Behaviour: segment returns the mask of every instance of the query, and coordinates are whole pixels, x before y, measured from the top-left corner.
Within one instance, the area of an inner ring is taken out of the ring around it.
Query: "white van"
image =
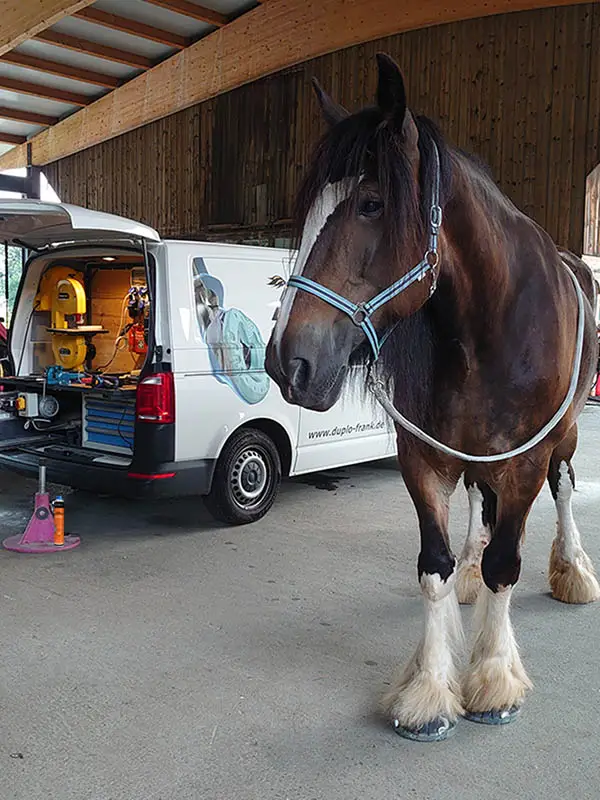
[[[0,202],[0,240],[26,248],[27,259],[10,326],[9,361],[0,380],[0,467],[34,476],[42,459],[50,480],[80,488],[131,496],[150,494],[160,496],[203,495],[216,518],[237,524],[255,521],[267,512],[276,497],[282,474],[291,476],[395,455],[395,436],[383,413],[350,386],[336,406],[326,413],[311,412],[287,404],[264,370],[264,354],[292,256],[287,250],[186,241],[163,241],[155,230],[127,219],[62,204],[25,200]]]

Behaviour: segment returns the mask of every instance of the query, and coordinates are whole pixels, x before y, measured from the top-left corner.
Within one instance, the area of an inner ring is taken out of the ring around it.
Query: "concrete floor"
[[[214,526],[199,501],[141,505],[77,493],[67,497],[67,527],[84,538],[79,550],[47,558],[1,553],[0,628],[3,645],[0,663],[0,799],[15,800],[377,800],[383,798],[523,800],[600,798],[600,754],[597,731],[600,702],[600,605],[569,607],[550,599],[544,574],[554,529],[554,508],[546,488],[531,515],[513,618],[525,663],[537,687],[517,724],[495,730],[462,721],[454,739],[435,745],[413,744],[396,736],[374,714],[378,695],[397,664],[408,656],[419,635],[422,616],[415,566],[418,544],[414,513],[399,476],[389,463],[341,470],[327,491],[303,481],[288,481],[268,518],[253,526],[234,529]],[[575,509],[590,556],[600,566],[600,407],[587,407],[583,415]],[[33,483],[0,473],[0,529],[3,537],[21,531],[29,513]],[[456,551],[466,527],[466,495],[457,492],[452,523]]]

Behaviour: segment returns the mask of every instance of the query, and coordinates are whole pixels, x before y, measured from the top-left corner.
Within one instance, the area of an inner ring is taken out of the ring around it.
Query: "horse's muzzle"
[[[314,348],[303,347],[301,341],[284,348],[274,343],[272,338],[267,345],[265,365],[266,372],[279,387],[283,397],[287,402],[311,410],[326,411],[336,402],[340,394],[346,372],[345,361],[340,363],[339,352],[335,358],[333,350],[325,355],[321,346],[315,355]]]

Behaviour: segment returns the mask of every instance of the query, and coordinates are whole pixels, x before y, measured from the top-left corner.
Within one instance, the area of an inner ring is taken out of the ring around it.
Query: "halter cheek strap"
[[[301,275],[292,275],[288,280],[287,285],[304,291],[319,298],[348,315],[354,324],[361,328],[366,337],[373,352],[374,360],[378,358],[381,349],[391,330],[380,339],[370,317],[385,304],[403,292],[416,282],[422,280],[428,272],[432,272],[431,297],[436,287],[436,275],[435,270],[439,262],[438,241],[443,215],[439,202],[440,190],[440,161],[438,149],[434,142],[434,174],[430,212],[428,248],[420,262],[401,278],[367,302],[361,303],[354,303],[319,283]]]

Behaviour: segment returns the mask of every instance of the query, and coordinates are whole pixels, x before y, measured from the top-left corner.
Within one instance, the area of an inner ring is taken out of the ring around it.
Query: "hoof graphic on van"
[[[265,352],[266,345],[256,324],[243,312],[237,308],[228,309],[224,308],[224,288],[220,280],[207,272],[203,259],[194,259],[194,291],[197,321],[208,350],[213,373],[220,382],[230,386],[243,401],[249,404],[256,404],[265,398],[270,388],[270,379],[264,370]]]

